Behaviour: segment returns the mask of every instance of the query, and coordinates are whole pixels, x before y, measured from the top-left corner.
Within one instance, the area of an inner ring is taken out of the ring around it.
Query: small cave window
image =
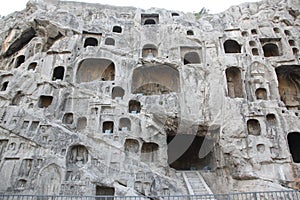
[[[235,67],[228,67],[225,72],[226,76],[228,93],[228,96],[232,98],[242,98],[243,96],[243,89],[241,77],[241,72],[239,68]]]
[[[173,16],[171,17],[176,17],[181,16],[177,13],[172,12],[174,13],[170,14]]]
[[[240,34],[244,37],[248,37],[249,35],[250,34],[246,31],[244,31]]]
[[[293,40],[289,40],[288,42],[290,46],[296,46],[295,41]]]
[[[267,124],[269,127],[273,127],[277,125],[277,120],[275,114],[271,113],[266,115]]]
[[[223,45],[224,47],[225,53],[241,53],[241,46],[237,41],[233,40],[226,40]]]
[[[272,43],[267,43],[269,44],[265,44],[263,47],[264,56],[267,57],[279,56],[279,49],[277,45]]]
[[[129,113],[135,114],[140,113],[141,109],[141,103],[139,101],[135,100],[130,100],[129,103]]]
[[[299,50],[298,48],[292,48],[293,54],[296,55],[298,54]]]
[[[289,30],[285,30],[284,32],[286,36],[291,36],[291,32]]]
[[[184,65],[189,64],[199,64],[200,62],[200,58],[198,53],[196,52],[189,52],[184,55],[184,60],[183,58]]]
[[[258,34],[256,29],[252,29],[251,32],[251,34],[255,35]]]
[[[194,31],[190,30],[188,30],[187,33],[187,35],[194,35]]]
[[[159,147],[158,144],[150,142],[151,143],[144,143],[142,144],[141,153],[141,161],[144,162],[148,162],[148,163],[152,162],[156,162],[158,159],[158,151]]]
[[[62,120],[64,124],[72,124],[73,122],[73,113],[65,113],[63,117],[63,120]]]
[[[156,57],[157,57],[158,53],[158,49],[155,45],[151,44],[147,44],[143,46],[142,55],[143,58],[150,59]]]
[[[112,99],[116,99],[120,98],[118,99],[123,99],[124,95],[125,95],[125,91],[122,87],[116,86],[117,87],[113,87],[112,92]]]
[[[5,81],[3,84],[2,82],[1,91],[6,91],[7,87],[8,87],[9,81]]]
[[[34,71],[35,70],[37,66],[37,62],[34,62],[30,63],[27,69],[30,70]]]
[[[154,19],[147,19],[146,21],[145,19],[144,25],[155,25],[156,23]]]
[[[247,127],[248,133],[249,135],[253,135],[257,136],[261,134],[261,129],[259,121],[255,119],[249,119],[247,122]]]
[[[298,132],[292,132],[290,133],[289,133],[287,137],[288,141],[289,149],[292,156],[294,162],[296,163],[300,163],[300,133]]]
[[[254,41],[249,41],[249,45],[252,47],[256,46],[256,42]]]
[[[114,197],[111,196],[114,196],[115,192],[115,188],[111,187],[100,186],[96,186],[96,198],[94,199],[99,200],[114,200]],[[97,197],[98,196],[100,197]]]
[[[87,37],[89,38],[86,38],[84,43],[84,47],[91,46],[98,46],[98,40],[97,39],[92,37]]]
[[[53,96],[41,95],[39,99],[38,106],[40,108],[46,108],[50,106],[53,100]]]
[[[118,26],[114,26],[112,31],[116,33],[122,33],[122,27]]]
[[[126,139],[125,144],[124,142],[124,147],[126,152],[134,153],[138,153],[139,149],[139,141],[135,139]]]
[[[103,128],[102,126],[103,132],[104,133],[108,134],[113,133],[114,127],[114,122],[112,121],[107,121],[103,122]]]
[[[15,68],[18,68],[21,64],[25,62],[25,56],[23,55],[21,55],[17,57],[16,60]]]
[[[258,56],[259,54],[259,52],[257,48],[252,48],[252,55],[254,56]]]
[[[256,89],[255,93],[257,101],[258,100],[267,100],[267,90],[264,88],[260,88]]]
[[[112,38],[106,38],[105,43],[105,45],[114,46],[115,46],[115,40]]]
[[[62,66],[57,66],[59,67],[55,67],[53,71],[52,81],[53,79],[53,81],[58,80],[63,80],[64,76],[65,68]]]
[[[119,121],[119,130],[122,131],[120,130],[125,131],[131,131],[131,123],[130,119],[126,118],[121,118]]]
[[[82,145],[77,145],[70,147],[70,148],[67,155],[67,163],[68,165],[73,164],[86,164],[88,161],[88,151],[86,147]]]
[[[276,27],[274,28],[273,29],[275,33],[280,33],[280,29]]]

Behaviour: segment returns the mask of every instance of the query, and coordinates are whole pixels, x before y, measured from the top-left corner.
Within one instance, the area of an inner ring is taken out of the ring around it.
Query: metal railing
[[[300,191],[290,190],[285,191],[280,191],[258,192],[232,193],[224,194],[217,194],[195,195],[182,195],[160,196],[65,196],[61,195],[57,196],[51,195],[28,195],[6,194],[0,194],[0,200],[300,200]]]

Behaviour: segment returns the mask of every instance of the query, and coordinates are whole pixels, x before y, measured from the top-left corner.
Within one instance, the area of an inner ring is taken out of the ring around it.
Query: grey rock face
[[[1,29],[0,88],[0,193],[86,195],[101,194],[124,195],[156,195],[210,193],[295,189],[300,189],[300,125],[299,121],[300,105],[300,61],[299,44],[300,6],[297,0],[276,0],[242,4],[217,15],[204,15],[196,19],[194,15],[154,8],[147,10],[134,8],[49,0],[31,0],[24,11],[12,14],[0,20]],[[199,187],[200,183],[208,186]]]

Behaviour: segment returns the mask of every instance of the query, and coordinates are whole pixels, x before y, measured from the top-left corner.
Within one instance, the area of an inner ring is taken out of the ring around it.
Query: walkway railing
[[[27,195],[7,194],[9,195],[4,194],[0,194],[0,200],[300,200],[300,191],[290,190],[286,191],[281,191],[259,192],[236,193],[220,194],[216,195],[212,194],[202,195],[183,195],[161,196],[65,196],[59,195],[61,196],[41,195]]]

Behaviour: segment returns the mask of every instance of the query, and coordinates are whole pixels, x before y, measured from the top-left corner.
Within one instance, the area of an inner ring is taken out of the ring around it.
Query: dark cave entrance
[[[167,149],[168,155],[168,162],[170,167],[179,170],[210,170],[214,168],[214,163],[213,148],[211,140],[205,139],[205,136],[199,136],[183,134],[178,134],[174,136],[167,136],[168,150]],[[206,152],[202,155],[200,152],[200,148]]]

